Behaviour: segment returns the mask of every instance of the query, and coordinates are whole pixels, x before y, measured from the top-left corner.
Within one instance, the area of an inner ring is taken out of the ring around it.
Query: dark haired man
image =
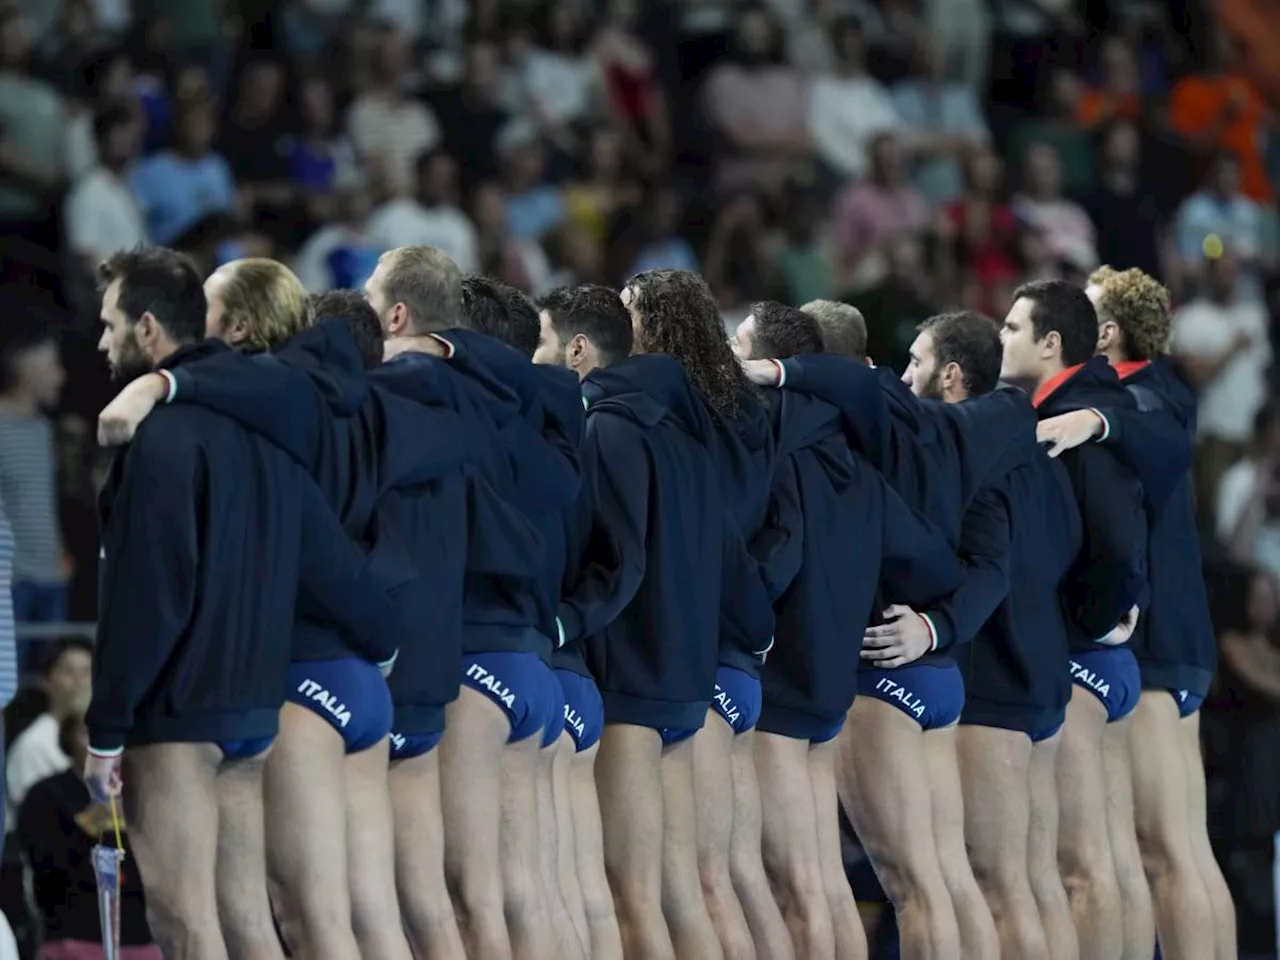
[[[462,278],[463,308],[471,328],[506,344],[525,356],[532,357],[537,349],[540,331],[538,310],[531,300],[514,287],[489,277],[473,274]]]
[[[1147,602],[1147,524],[1142,483],[1110,450],[1090,444],[1062,455],[1081,516],[1083,542],[1060,591],[1071,649],[1070,669],[1073,683],[1057,759],[1060,866],[1071,907],[1082,956],[1116,956],[1124,949],[1125,938],[1116,850],[1128,848],[1127,838],[1112,837],[1108,786],[1118,772],[1107,756],[1127,756],[1129,717],[1141,692],[1137,662],[1126,643],[1135,628],[1140,607]],[[1003,344],[1002,377],[1026,387],[1040,419],[1079,409],[1134,410],[1137,405],[1103,357],[1094,358],[1098,335],[1097,314],[1083,290],[1061,281],[1039,281],[1018,288],[1000,334]]]
[[[359,350],[366,369],[372,369],[383,361],[383,338],[377,314],[357,290],[338,289],[319,294],[314,294],[307,298],[313,324],[320,324],[329,321],[343,321],[350,332],[352,338]]]
[[[291,456],[224,416],[190,404],[157,409],[116,458],[101,498],[104,558],[93,698],[86,719],[91,738],[85,778],[98,800],[120,790],[123,753],[126,817],[147,891],[153,934],[167,955],[204,957],[281,955],[266,897],[262,776],[265,755],[276,735],[289,672],[295,611],[328,618],[382,659],[389,659],[408,627],[366,558],[344,533],[316,486]],[[229,349],[204,337],[206,304],[200,276],[191,261],[166,249],[150,249],[115,255],[101,269],[103,334],[99,345],[117,379],[126,381],[156,369],[173,390],[175,369]]]

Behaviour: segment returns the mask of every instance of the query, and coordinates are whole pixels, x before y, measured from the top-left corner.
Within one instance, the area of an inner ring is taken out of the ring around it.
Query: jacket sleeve
[[[1036,455],[1038,449],[1035,433],[1037,418],[1025,392],[1012,388],[1000,388],[983,395],[955,404],[937,404],[937,409],[947,418],[955,432],[956,442],[961,452],[961,468],[962,502],[967,506],[991,481],[999,478]]]
[[[890,436],[889,414],[878,376],[873,368],[848,357],[818,354],[778,361],[781,376],[779,386],[805,392],[818,397],[839,409],[853,445],[877,470],[884,472],[888,467]]]
[[[771,601],[776,601],[786,590],[798,572],[803,561],[804,545],[803,531],[804,521],[797,477],[794,464],[790,457],[783,457],[778,463],[775,473],[765,520],[761,527],[748,543],[748,551],[758,566],[760,579],[764,583]]]
[[[589,419],[583,446],[583,458],[594,481],[591,489],[593,525],[585,565],[578,575],[573,590],[559,603],[559,617],[566,643],[597,632],[613,621],[633,598],[645,575],[650,472],[641,437],[627,421],[601,410]]]
[[[136,710],[165,668],[193,612],[200,559],[197,509],[203,483],[203,470],[193,438],[149,420],[140,427],[131,446],[119,455],[126,457],[120,482],[103,534],[100,605],[93,670],[93,698],[86,717],[92,752],[108,756],[121,752],[134,723]]]
[[[736,522],[726,509],[724,516],[722,543],[722,584],[720,602],[720,636],[740,649],[743,654],[755,659],[762,659],[772,645],[774,626],[773,599],[761,575],[761,567],[752,556]]]
[[[924,610],[956,590],[963,581],[963,570],[953,548],[939,529],[915,511],[886,483],[880,478],[884,506],[880,578],[888,601],[906,604],[917,610]]]
[[[1082,550],[1062,586],[1061,593],[1065,615],[1090,639],[1103,638],[1136,605],[1143,606],[1147,599],[1147,524],[1142,487],[1136,476],[1109,451],[1092,443],[1063,454],[1079,505],[1083,527]]]
[[[322,400],[305,373],[282,362],[270,355],[246,356],[235,351],[222,351],[211,356],[180,365],[173,370],[173,389],[170,402],[197,404],[227,416],[268,439],[310,470],[317,459],[322,429],[326,423]]]
[[[1110,449],[1137,477],[1141,483],[1152,515],[1158,515],[1174,491],[1190,469],[1192,460],[1192,443],[1188,432],[1169,412],[1159,409],[1106,408],[1095,410],[1103,421],[1103,434],[1097,441]]]
[[[979,492],[964,515],[959,548],[964,577],[960,587],[947,598],[924,614],[931,623],[936,640],[935,649],[940,650],[971,640],[1008,594],[1010,573],[1011,526],[1008,500],[997,487],[988,487]]]

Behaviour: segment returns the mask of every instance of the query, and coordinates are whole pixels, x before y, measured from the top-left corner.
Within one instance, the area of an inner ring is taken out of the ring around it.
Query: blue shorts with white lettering
[[[222,751],[225,760],[240,760],[253,758],[262,754],[272,746],[275,736],[258,738],[222,741],[217,744]]]
[[[1061,729],[1065,721],[1065,706],[1046,711],[1042,715],[1040,724],[1029,732],[1033,744],[1041,743],[1055,736]]]
[[[835,739],[841,732],[845,724],[848,715],[839,718],[831,727],[819,734],[810,738],[810,745],[819,745],[827,743]]]
[[[400,734],[392,731],[390,735],[391,752],[389,757],[392,762],[415,759],[432,751],[439,743],[443,736],[443,731],[438,731],[426,734]]]
[[[558,740],[565,728],[566,699],[555,671],[549,668],[546,677],[546,710],[541,745],[544,749],[553,746]]]
[[[507,743],[517,743],[535,735],[544,736],[551,705],[550,684],[555,681],[550,669],[536,653],[524,651],[496,651],[463,655],[461,684],[487,697],[505,712],[512,728]]]
[[[361,752],[380,743],[391,731],[394,712],[390,692],[378,666],[358,656],[330,660],[298,661],[291,664],[285,700],[308,709],[331,724],[342,737],[348,754]]]
[[[564,702],[563,727],[573,738],[577,752],[587,751],[598,742],[603,731],[604,721],[603,701],[597,685],[592,678],[570,670],[554,670],[555,675],[561,686]]]
[[[1109,723],[1128,717],[1136,707],[1141,693],[1141,677],[1137,661],[1131,649],[1126,646],[1072,651],[1069,667],[1073,683],[1095,695],[1107,709]]]
[[[924,730],[948,727],[957,722],[963,710],[965,699],[964,683],[958,667],[953,664],[915,663],[891,670],[862,668],[857,675],[858,696],[865,696],[882,701],[897,708],[918,722]]]
[[[1200,711],[1206,696],[1183,688],[1182,690],[1167,690],[1175,699],[1178,706],[1180,718],[1185,719]]]
[[[754,728],[759,719],[762,705],[762,689],[760,679],[742,670],[722,665],[717,670],[715,690],[711,703],[712,709],[738,734],[748,732]]]

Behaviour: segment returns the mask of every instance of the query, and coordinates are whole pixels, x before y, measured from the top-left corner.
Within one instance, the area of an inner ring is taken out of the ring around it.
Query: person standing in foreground
[[[290,456],[221,415],[185,404],[157,409],[116,458],[100,500],[103,528],[103,578],[91,704],[86,719],[91,741],[84,779],[95,799],[106,801],[124,785],[124,811],[146,889],[151,929],[167,958],[268,958],[282,955],[270,914],[266,882],[262,777],[265,758],[277,733],[288,676],[295,605],[302,600],[363,641],[398,644],[407,627],[358,548],[347,538],[316,486]],[[173,386],[173,369],[228,348],[204,339],[206,304],[201,278],[189,259],[163,248],[118,254],[101,267],[103,334],[99,345],[118,380],[126,382],[155,369]]]

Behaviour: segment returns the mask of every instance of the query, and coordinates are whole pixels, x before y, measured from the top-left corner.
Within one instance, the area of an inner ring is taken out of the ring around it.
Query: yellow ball
[[[1224,251],[1224,246],[1221,237],[1215,233],[1210,233],[1203,239],[1202,248],[1205,257],[1211,260],[1215,260],[1221,257]]]

